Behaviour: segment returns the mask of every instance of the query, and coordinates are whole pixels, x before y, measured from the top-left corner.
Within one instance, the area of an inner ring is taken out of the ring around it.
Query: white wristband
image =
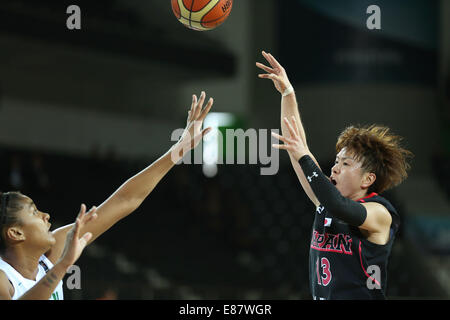
[[[292,85],[291,85],[287,88],[286,88],[282,94],[283,97],[285,97],[289,95],[294,92],[294,89]]]

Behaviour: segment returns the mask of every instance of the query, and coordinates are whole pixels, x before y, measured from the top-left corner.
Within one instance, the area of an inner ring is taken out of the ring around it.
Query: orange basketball
[[[211,30],[222,24],[229,16],[232,8],[233,0],[171,0],[172,9],[177,19],[187,27],[199,31]]]

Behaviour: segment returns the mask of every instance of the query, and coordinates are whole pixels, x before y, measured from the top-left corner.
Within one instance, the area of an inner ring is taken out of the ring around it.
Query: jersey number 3
[[[320,285],[327,286],[330,282],[332,278],[330,267],[330,263],[328,259],[324,257],[323,256],[320,260],[320,264],[319,262],[319,258],[317,259],[316,264],[316,269],[318,284]]]

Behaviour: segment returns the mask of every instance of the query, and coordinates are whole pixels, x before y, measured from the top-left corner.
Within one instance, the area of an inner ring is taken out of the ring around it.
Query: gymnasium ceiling
[[[136,0],[79,0],[75,1],[59,0],[3,0],[0,9],[0,34],[11,36],[17,36],[55,45],[66,45],[78,50],[85,50],[121,56],[134,60],[167,64],[183,69],[187,72],[195,71],[198,76],[232,76],[235,71],[235,58],[233,54],[224,48],[222,44],[207,36],[197,32],[187,32],[181,24],[174,17],[169,0],[154,0],[150,1]],[[76,4],[81,8],[82,16],[82,30],[74,32],[66,29],[67,7],[72,4]]]

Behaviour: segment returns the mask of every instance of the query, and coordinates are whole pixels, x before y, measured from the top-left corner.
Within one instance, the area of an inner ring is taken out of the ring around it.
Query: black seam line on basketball
[[[230,13],[228,12],[224,14],[220,17],[216,19],[205,21],[200,21],[191,20],[185,17],[181,16],[181,18],[183,18],[190,21],[190,22],[193,21],[192,22],[201,24],[205,23],[209,23],[214,22],[221,19],[226,16],[226,15]]]
[[[195,0],[192,0],[190,9],[189,10],[189,26],[192,27],[191,20],[192,13],[192,9],[194,5]]]
[[[199,21],[189,20],[190,22],[197,23],[203,25],[203,23],[209,23],[214,22],[221,19],[222,18],[226,16],[227,15],[222,15],[221,17],[213,20],[205,21],[201,22],[203,21]],[[188,19],[182,16],[180,17],[187,20],[188,20]]]
[[[208,23],[212,23],[221,19],[225,17],[226,16],[228,15],[226,14],[223,15],[219,18],[212,20],[207,21],[199,22],[203,27],[206,27],[202,24]]]
[[[181,12],[180,4],[179,4],[178,0],[176,0],[179,11],[177,12],[176,9],[177,7],[175,5],[174,9],[176,10],[173,11],[179,14],[180,18],[181,18],[182,15]],[[184,7],[184,4],[183,5]]]
[[[191,12],[195,12],[193,13],[199,12],[205,8],[209,3],[207,3],[207,4],[198,10],[197,11],[193,11],[192,8],[191,6]],[[216,4],[213,6],[211,10],[206,13],[206,14],[208,13],[213,9],[219,4],[220,0],[218,0]]]
[[[191,22],[197,23],[201,25],[202,27],[206,28],[208,28],[204,26],[203,23],[209,23],[214,22],[223,18],[229,11],[228,12],[224,14],[220,17],[216,19],[204,22],[200,21],[194,21],[190,19],[193,11],[192,10],[192,6],[191,8],[189,20],[190,25],[192,28]],[[213,10],[219,4],[219,0],[210,10],[203,15],[203,17],[205,16]],[[197,12],[198,12],[205,8],[204,6],[203,8],[198,11],[194,11]],[[193,1],[194,3],[194,0]]]

